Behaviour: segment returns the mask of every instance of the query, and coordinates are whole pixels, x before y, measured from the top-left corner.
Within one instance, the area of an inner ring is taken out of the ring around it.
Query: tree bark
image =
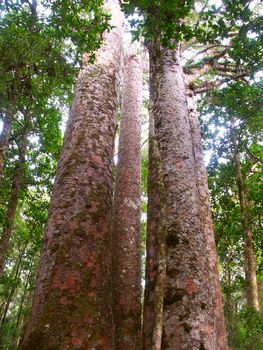
[[[155,94],[157,90],[155,87],[155,64],[150,60],[150,98],[149,113],[150,117],[149,130],[149,152],[148,175],[148,195],[147,218],[146,264],[144,303],[142,342],[142,350],[160,350],[162,337],[163,325],[163,299],[166,271],[165,236],[166,202],[161,161],[154,129],[153,110],[153,102],[156,98]]]
[[[234,159],[236,171],[236,181],[238,189],[238,194],[240,206],[241,218],[242,225],[243,229],[244,239],[243,249],[246,283],[247,305],[254,310],[259,311],[259,297],[257,280],[256,271],[256,263],[255,259],[254,250],[253,238],[250,226],[250,220],[248,200],[247,197],[241,169],[241,164],[239,152],[239,148],[236,134],[235,129],[234,121],[232,118],[231,123],[231,130],[232,142],[234,150]]]
[[[19,197],[20,190],[24,180],[24,167],[26,154],[27,150],[29,130],[28,126],[26,126],[22,134],[22,138],[19,147],[19,158],[16,165],[13,178],[11,192],[7,208],[6,216],[0,241],[0,276],[4,273],[5,263],[9,247],[10,238],[11,238],[13,226],[18,205]]]
[[[111,268],[111,222],[113,179],[113,155],[118,99],[119,76],[120,72],[122,15],[117,1],[111,0],[105,3],[112,10],[112,31],[104,33],[104,44],[97,54],[95,63],[83,67],[79,75],[72,107],[54,185],[44,244],[30,318],[28,322],[22,347],[23,350],[72,349],[115,349],[114,329],[112,311]]]
[[[227,349],[227,337],[224,318],[223,304],[217,266],[217,260],[215,240],[211,210],[209,198],[209,192],[206,171],[204,160],[200,126],[193,93],[189,88],[187,91],[187,101],[191,134],[195,164],[195,169],[200,205],[200,209],[199,209],[203,219],[203,227],[207,242],[207,246],[209,250],[208,258],[211,282],[210,287],[213,302],[212,311],[215,315],[214,322],[215,322],[214,327],[216,331],[216,350],[222,350]]]
[[[156,86],[155,97],[153,110],[155,131],[162,167],[164,184],[167,201],[166,228],[166,282],[164,296],[164,311],[162,349],[196,349],[211,350],[216,349],[216,332],[214,324],[214,315],[212,311],[212,299],[209,287],[211,283],[208,262],[209,247],[206,247],[206,237],[200,212],[200,203],[196,179],[195,161],[193,155],[193,148],[190,129],[183,74],[180,59],[180,49],[179,44],[175,51],[161,47],[155,44],[150,51],[150,59],[154,59]]]
[[[140,249],[141,183],[141,118],[140,114],[142,93],[142,63],[140,58],[135,54],[135,47],[131,47],[125,58],[124,85],[121,119],[118,158],[114,204],[113,249],[113,270],[114,292],[114,314],[116,338],[116,349],[138,350],[140,348],[141,318],[141,288]]]
[[[5,117],[3,121],[3,127],[2,131],[0,135],[0,175],[2,174],[7,150],[8,148],[8,144],[11,132],[12,123],[13,119],[13,114],[11,108],[9,108],[5,115]]]

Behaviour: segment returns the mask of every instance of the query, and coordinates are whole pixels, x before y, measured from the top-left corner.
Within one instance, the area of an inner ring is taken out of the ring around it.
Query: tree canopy
[[[263,327],[262,312],[258,313],[247,307],[245,294],[246,286],[243,251],[244,239],[234,160],[234,155],[238,152],[248,205],[248,212],[254,244],[259,290],[262,296],[263,275],[262,240],[262,174],[263,154],[261,137],[262,127],[262,67],[263,21],[260,1],[242,0],[205,1],[153,0],[121,0],[121,6],[130,24],[134,41],[142,37],[146,47],[152,40],[160,40],[161,45],[173,49],[177,43],[181,43],[185,77],[186,81],[198,100],[204,148],[209,161],[207,168],[219,261],[219,268],[230,344],[240,349],[261,349],[263,345]],[[0,279],[0,349],[19,349],[18,345],[30,307],[42,244],[43,232],[47,219],[49,203],[63,137],[65,118],[71,103],[76,76],[83,63],[83,54],[88,53],[90,65],[95,60],[96,52],[102,43],[104,30],[111,30],[109,13],[103,7],[103,0],[82,0],[10,1],[0,1],[0,148],[2,164],[0,168],[0,236],[8,226],[13,228],[3,274]],[[146,211],[148,160],[146,153],[147,143],[142,146],[142,185],[143,193],[142,210]],[[7,215],[14,205],[14,185],[19,177],[16,205],[11,223]],[[143,222],[142,258],[144,266],[146,222]],[[233,132],[237,139],[237,149],[233,144]],[[262,311],[263,304],[261,295],[260,305]]]

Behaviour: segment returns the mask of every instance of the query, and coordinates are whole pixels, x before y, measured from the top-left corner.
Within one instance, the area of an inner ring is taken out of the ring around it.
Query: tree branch
[[[186,66],[189,65],[191,65],[193,63],[197,56],[199,56],[199,55],[204,53],[214,48],[219,47],[224,47],[224,48],[227,46],[220,44],[215,44],[211,45],[203,49],[198,52],[191,58],[186,62]]]
[[[250,151],[248,147],[246,147],[243,143],[242,145],[249,155],[253,158],[258,162],[263,165],[263,161],[255,155],[255,154]]]
[[[214,81],[210,82],[205,82],[201,85],[195,86],[195,84],[193,82],[189,84],[189,88],[194,91],[195,94],[202,93],[210,91],[215,88],[219,86],[232,80],[238,80],[241,79],[242,81],[247,74],[243,73],[240,74],[235,75],[237,76],[230,76],[230,75],[223,79],[218,79]]]

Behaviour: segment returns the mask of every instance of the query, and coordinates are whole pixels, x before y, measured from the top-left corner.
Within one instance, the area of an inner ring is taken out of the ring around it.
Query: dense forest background
[[[262,139],[262,46],[263,42],[262,33],[263,22],[261,1],[185,1],[178,12],[179,1],[159,1],[161,36],[162,44],[173,46],[173,40],[181,40],[184,71],[198,106],[208,178],[218,258],[218,263],[229,345],[234,349],[263,349],[263,298],[262,171],[263,160]],[[0,190],[0,348],[4,350],[18,349],[31,306],[52,189],[68,113],[71,105],[77,74],[87,58],[91,64],[96,58],[96,51],[102,43],[102,33],[110,28],[110,14],[102,8],[102,0],[76,1],[60,0],[34,1],[0,1],[0,10]],[[141,155],[142,199],[141,231],[142,287],[144,282],[147,215],[148,143],[149,115],[148,69],[145,62],[143,81]],[[145,15],[149,6],[148,1],[122,1],[122,6],[126,16],[126,46],[130,45],[130,31],[134,40],[139,40],[138,50],[147,62],[146,44],[152,39],[152,25]],[[259,294],[255,297],[247,295],[252,272],[245,269],[254,269]],[[247,268],[245,251],[252,255],[256,266]]]

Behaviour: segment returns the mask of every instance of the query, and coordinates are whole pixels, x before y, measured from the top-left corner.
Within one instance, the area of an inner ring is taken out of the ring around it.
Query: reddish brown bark
[[[4,271],[6,258],[8,252],[10,239],[11,238],[13,226],[17,209],[19,199],[19,195],[21,187],[23,183],[24,177],[24,171],[23,167],[24,167],[28,143],[28,137],[29,131],[27,127],[23,130],[21,141],[19,145],[19,158],[16,165],[13,178],[10,196],[7,208],[6,216],[0,241],[0,277]]]
[[[227,338],[225,326],[223,305],[217,266],[217,261],[215,239],[209,197],[209,192],[206,171],[204,160],[200,127],[198,119],[198,115],[195,104],[193,92],[189,89],[187,91],[187,101],[192,142],[195,164],[195,168],[198,191],[200,203],[200,213],[202,214],[204,231],[207,241],[208,255],[211,283],[209,287],[213,300],[212,311],[215,315],[214,320],[214,327],[216,331],[216,350],[223,350],[227,349]]]
[[[118,96],[120,58],[121,54],[121,28],[122,16],[117,1],[110,0],[106,5],[111,8],[113,29],[104,35],[104,44],[97,54],[95,63],[84,67],[80,72],[55,180],[44,244],[30,318],[28,322],[22,347],[23,350],[72,349],[111,349],[115,349],[112,309],[111,270],[111,233],[110,229],[112,206],[113,154]]]
[[[11,128],[13,119],[13,114],[10,108],[5,115],[5,117],[3,121],[3,128],[0,135],[0,176],[3,170],[4,164],[4,163],[8,146],[8,142],[10,137],[11,132]]]
[[[150,51],[150,58],[154,60],[156,85],[151,88],[156,89],[153,109],[156,137],[160,154],[167,201],[166,226],[166,281],[164,297],[164,311],[162,349],[203,349],[216,350],[216,331],[214,325],[214,316],[212,312],[212,297],[209,289],[210,281],[206,242],[206,237],[200,212],[200,205],[195,173],[195,161],[193,155],[193,150],[182,68],[180,62],[180,55],[179,48],[175,51],[155,45]]]
[[[166,206],[165,191],[163,181],[163,177],[160,156],[154,130],[153,109],[153,103],[156,90],[154,87],[156,83],[155,78],[155,68],[150,61],[151,66],[150,73],[150,99],[149,112],[150,116],[149,137],[149,153],[148,176],[148,195],[147,218],[147,231],[146,254],[146,265],[144,303],[142,342],[142,350],[161,350],[161,344],[163,324],[163,294],[164,290],[166,262],[165,257],[165,220]]]
[[[141,212],[140,208],[141,184],[141,151],[140,147],[141,135],[141,118],[140,114],[142,91],[142,66],[140,58],[136,56],[135,49],[132,47],[125,57],[124,84],[121,118],[118,158],[114,204],[113,250],[113,270],[114,292],[114,315],[115,325],[116,347],[119,350],[138,350],[140,346],[141,315],[140,250],[140,218]]]
[[[247,197],[246,190],[243,179],[243,175],[241,169],[241,164],[239,152],[239,148],[236,134],[235,129],[234,121],[232,118],[231,123],[231,128],[232,142],[234,150],[234,159],[236,171],[236,181],[238,189],[238,195],[239,199],[241,216],[241,220],[243,228],[244,240],[243,248],[244,264],[246,283],[247,305],[257,311],[259,311],[259,297],[257,280],[256,271],[256,264],[254,252],[254,247],[253,238],[250,226],[249,206]]]

